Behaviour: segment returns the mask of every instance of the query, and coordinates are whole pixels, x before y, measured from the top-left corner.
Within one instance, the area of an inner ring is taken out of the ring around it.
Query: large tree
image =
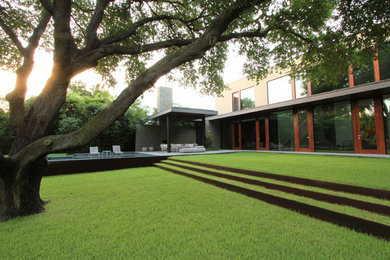
[[[205,92],[220,93],[223,88],[222,73],[229,41],[234,42],[241,52],[249,57],[244,70],[252,75],[263,76],[268,66],[276,63],[282,68],[290,66],[295,70],[305,70],[314,80],[314,75],[310,75],[310,66],[322,64],[325,71],[332,72],[324,75],[337,75],[345,65],[374,57],[375,47],[381,48],[389,33],[389,2],[380,0],[281,0],[277,1],[257,0],[132,0],[0,0],[0,64],[16,72],[15,89],[5,97],[9,101],[11,126],[15,134],[15,139],[8,157],[0,156],[0,212],[2,220],[43,211],[45,202],[40,198],[39,191],[43,168],[46,164],[45,156],[49,153],[79,147],[88,143],[124,113],[133,102],[162,76],[177,68],[183,73],[185,84],[201,84]],[[79,129],[62,135],[46,135],[47,129],[64,104],[69,84],[74,76],[89,69],[95,69],[109,82],[114,82],[111,72],[118,66],[126,67],[128,85],[118,97]],[[53,52],[54,63],[51,74],[42,91],[29,110],[25,111],[24,104],[28,80],[34,65],[34,54],[38,47]],[[156,52],[162,58],[150,66],[145,66]],[[365,54],[356,56],[356,52]]]

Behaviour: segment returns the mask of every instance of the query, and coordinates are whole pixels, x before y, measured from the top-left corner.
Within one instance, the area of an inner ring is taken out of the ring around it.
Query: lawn
[[[390,190],[390,159],[370,158],[347,157],[341,156],[307,155],[295,154],[245,153],[224,154],[214,155],[211,161],[209,155],[187,156],[178,157],[175,159],[193,161],[231,167],[281,174],[341,183],[380,189]]]
[[[190,259],[209,258],[230,259],[235,258],[262,259],[278,259],[282,258],[297,259],[317,258],[356,259],[388,259],[390,255],[390,242],[315,219],[244,196],[176,175],[154,167],[141,168],[73,175],[45,177],[42,183],[42,198],[51,200],[45,213],[11,220],[5,223],[0,223],[0,259],[86,259],[163,258]],[[218,155],[208,156],[188,157],[184,159],[199,160],[216,163],[225,160]],[[354,162],[357,168],[363,167],[357,161],[366,161],[368,173],[374,159],[360,159]],[[234,159],[241,160],[243,154],[231,155],[224,165],[230,164]],[[271,160],[272,156],[256,153],[257,159],[266,161]],[[291,162],[302,160],[310,161],[310,156],[295,157]],[[291,161],[288,154],[283,162]],[[284,170],[280,165],[274,171]],[[321,161],[321,157],[314,157],[316,161]],[[242,167],[253,167],[245,163]],[[270,163],[266,171],[272,170]]]

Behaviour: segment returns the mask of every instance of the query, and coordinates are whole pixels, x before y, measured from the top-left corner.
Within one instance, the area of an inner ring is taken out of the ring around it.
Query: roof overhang
[[[185,117],[187,118],[200,119],[204,117],[215,116],[219,113],[218,112],[213,110],[197,109],[190,108],[176,107],[172,107],[168,109],[157,113],[149,117],[150,120],[154,119],[163,118],[169,116]]]
[[[327,103],[332,102],[343,101],[352,99],[356,99],[378,95],[390,93],[390,80],[384,80],[377,82],[364,84],[362,85],[346,88],[327,92],[313,95],[306,97],[277,103],[234,112],[208,117],[207,120],[217,120],[229,118],[242,117],[251,116],[263,112],[269,112],[285,110],[299,108]]]

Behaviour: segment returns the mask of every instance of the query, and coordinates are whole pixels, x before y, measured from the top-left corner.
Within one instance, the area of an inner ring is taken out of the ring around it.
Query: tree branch
[[[19,51],[22,55],[23,57],[25,54],[25,49],[15,33],[13,31],[4,21],[2,18],[2,13],[0,10],[0,26],[8,36],[15,45]]]
[[[48,12],[52,15],[53,15],[54,9],[52,2],[49,0],[40,0],[41,3],[46,10]]]
[[[26,49],[29,52],[34,52],[37,47],[42,36],[46,29],[47,25],[51,18],[51,14],[49,13],[45,13],[39,23],[37,27],[35,28],[33,33],[29,40],[29,43]]]
[[[136,55],[144,53],[163,49],[171,47],[182,47],[191,44],[199,38],[193,38],[191,39],[175,39],[153,43],[142,45],[125,46],[112,44],[106,45],[101,45],[98,49],[85,53],[74,60],[73,64],[72,77],[86,70],[96,66],[98,60],[105,57],[112,55]],[[258,30],[238,33],[232,33],[224,35],[219,36],[217,40],[219,42],[223,42],[228,41],[234,39],[243,38],[266,37],[271,30],[271,27],[266,30],[262,31]]]
[[[101,43],[105,45],[107,44],[116,43],[120,42],[136,34],[136,30],[140,27],[146,24],[151,22],[163,20],[174,19],[176,19],[172,17],[167,15],[157,15],[159,16],[148,17],[136,22],[130,26],[127,30],[101,40]]]
[[[25,110],[24,105],[25,97],[27,90],[27,81],[32,71],[34,64],[34,53],[43,34],[51,17],[51,15],[44,11],[44,14],[29,40],[29,44],[24,50],[24,58],[22,66],[18,69],[16,74],[17,76],[14,90],[7,95],[6,97],[10,105],[10,124],[16,134],[19,132],[22,126],[25,114]]]
[[[313,43],[314,43],[310,38],[303,36],[303,35],[296,32],[292,30],[282,27],[276,27],[277,30],[280,30],[288,34],[290,34],[302,40],[307,43],[308,43],[309,46],[313,47]]]
[[[98,49],[85,53],[77,58],[73,61],[72,70],[72,77],[88,69],[92,68],[96,66],[99,59],[109,56],[114,55],[136,55],[144,53],[167,48],[175,46],[176,47],[181,47],[190,44],[197,39],[177,39],[175,40],[170,40],[154,43],[142,45],[125,46],[112,44],[108,45],[101,45]]]
[[[105,9],[112,0],[98,0],[95,7],[94,13],[89,24],[87,28],[86,47],[86,49],[90,49],[94,47],[98,44],[97,39],[97,30],[103,18],[104,12]]]
[[[245,32],[237,33],[232,33],[220,36],[218,39],[218,41],[222,42],[227,41],[234,39],[245,38],[253,38],[255,37],[262,38],[266,37],[268,33],[273,29],[271,28],[267,28],[267,29],[262,31],[258,30]]]
[[[66,90],[70,80],[70,71],[72,44],[74,43],[70,28],[71,0],[54,1],[54,11],[53,15],[54,21],[54,63],[51,77],[48,80],[41,93],[31,107],[28,113],[25,117],[11,149],[11,155],[19,151],[32,142],[43,136],[46,131],[47,127],[64,103],[66,95]]]
[[[191,43],[188,43],[178,50],[166,56],[145,71],[138,77],[110,104],[95,116],[81,128],[74,132],[65,135],[55,136],[50,136],[39,139],[32,140],[30,144],[11,157],[21,161],[21,163],[28,163],[51,152],[58,151],[66,149],[79,147],[86,144],[117,119],[116,118],[124,113],[128,108],[143,92],[152,87],[159,78],[175,68],[185,63],[202,57],[208,50],[214,46],[222,34],[235,19],[245,10],[251,6],[254,1],[248,0],[240,0],[233,4],[221,13],[198,39],[193,39]]]

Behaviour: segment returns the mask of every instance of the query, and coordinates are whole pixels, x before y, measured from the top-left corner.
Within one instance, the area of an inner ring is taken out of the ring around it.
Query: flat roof
[[[209,117],[208,116],[207,120],[216,120],[234,117],[247,116],[261,112],[272,111],[277,111],[314,105],[325,103],[349,100],[349,99],[354,98],[363,98],[369,96],[379,95],[383,94],[390,93],[390,79],[376,82],[368,83],[357,86],[340,89],[326,92],[292,100],[266,105],[260,106],[253,108],[223,114]]]
[[[161,117],[170,116],[175,116],[188,117],[192,118],[197,119],[205,117],[214,116],[218,114],[218,112],[213,110],[198,109],[190,108],[176,107],[172,107],[168,109],[157,113],[149,117],[149,119],[156,119]]]

